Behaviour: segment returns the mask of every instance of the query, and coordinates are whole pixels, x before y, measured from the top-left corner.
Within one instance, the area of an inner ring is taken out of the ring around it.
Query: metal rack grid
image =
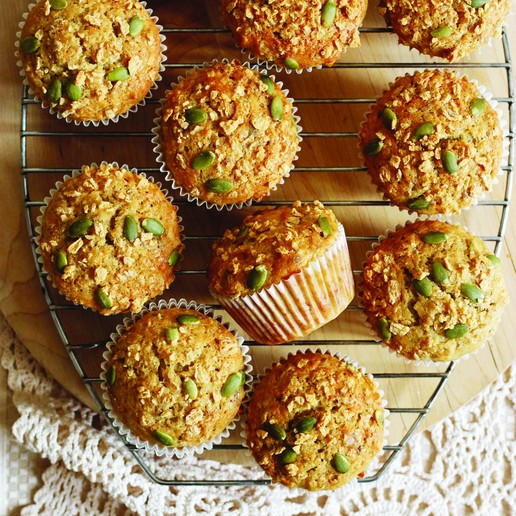
[[[34,211],[43,205],[42,199],[33,198],[29,192],[28,177],[37,174],[64,174],[72,170],[66,167],[52,168],[28,166],[27,147],[29,139],[54,135],[74,137],[77,133],[71,130],[57,132],[31,128],[27,111],[29,106],[38,103],[29,96],[28,88],[24,85],[22,98],[20,145],[21,173],[27,226],[32,245],[32,249],[41,284],[53,321],[75,367],[91,395],[106,416],[107,411],[97,388],[101,380],[98,376],[89,376],[86,372],[79,351],[103,349],[108,339],[87,344],[77,344],[71,341],[62,322],[63,313],[73,310],[78,316],[85,311],[79,307],[55,302],[46,276],[36,257]],[[509,160],[503,169],[506,174],[504,198],[500,200],[484,200],[479,202],[480,206],[498,206],[501,210],[497,234],[483,235],[483,239],[494,243],[494,253],[499,255],[508,220],[508,213],[512,191],[512,176],[514,164],[515,98],[513,72],[507,33],[504,28],[502,39],[504,62],[494,63],[466,63],[460,64],[424,63],[424,68],[497,68],[505,71],[508,96],[495,98],[498,102],[507,105],[509,131],[506,137],[509,141]],[[376,379],[417,378],[431,378],[437,381],[437,385],[422,407],[387,406],[391,413],[416,415],[415,420],[398,444],[384,446],[385,458],[375,475],[359,479],[359,483],[376,481],[389,467],[426,416],[455,366],[455,362],[449,362],[443,372],[416,372],[404,373],[384,371],[371,371]],[[180,480],[159,477],[153,470],[148,458],[119,435],[122,441],[145,472],[154,482],[166,485],[266,485],[270,483],[270,479],[238,480],[212,480],[208,479]],[[350,63],[341,62],[334,65],[335,69],[380,68],[420,68],[422,63],[402,62],[376,63],[372,62]],[[372,104],[375,98],[306,98],[295,100],[296,105],[311,104]],[[152,137],[147,131],[104,131],[100,128],[91,128],[80,132],[81,137],[93,136],[100,137]],[[336,200],[323,202],[329,206],[388,206],[387,200]],[[365,167],[351,167],[340,165],[332,167],[297,167],[296,172],[322,172],[330,170],[336,172],[358,171],[366,173]],[[195,33],[227,33],[227,29],[211,28],[164,28],[164,34]],[[357,137],[357,132],[302,132],[300,136],[317,138],[338,137]],[[374,340],[341,340],[331,341],[334,346],[355,345],[380,346]],[[200,63],[166,63],[166,69],[191,68]],[[392,32],[389,28],[366,28],[361,28],[361,33],[381,34]],[[308,345],[313,347],[328,342],[324,340],[298,340],[294,345]],[[221,444],[213,448],[223,450],[244,450],[241,444]],[[376,237],[358,235],[349,237],[347,241],[375,241]],[[203,274],[204,270],[187,270],[178,271],[178,275]],[[261,205],[291,204],[291,200],[278,201],[264,201]],[[184,240],[213,239],[219,235],[205,237],[187,235]],[[153,110],[158,101],[154,99],[147,103]],[[175,199],[177,206],[186,206],[187,202]],[[356,304],[352,304],[347,310],[361,310]],[[159,172],[159,168],[147,168],[148,172]],[[249,347],[261,345],[248,341]],[[361,270],[355,269],[353,274],[358,275]]]

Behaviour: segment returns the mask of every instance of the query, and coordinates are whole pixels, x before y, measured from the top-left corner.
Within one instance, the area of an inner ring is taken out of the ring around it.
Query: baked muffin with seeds
[[[259,200],[277,187],[290,172],[298,149],[299,137],[292,104],[278,84],[269,77],[236,61],[228,62],[224,61],[196,70],[166,94],[159,122],[156,151],[175,187],[180,189],[180,193],[207,205],[230,206],[253,200]]]
[[[503,137],[498,114],[469,79],[447,71],[429,70],[399,77],[379,99],[368,115],[359,133],[361,150],[371,177],[378,190],[396,206],[423,214],[439,214],[456,213],[472,204],[478,196],[491,189],[493,181],[500,171],[503,148]]]
[[[238,0],[220,0],[221,11],[223,19],[230,29],[238,46],[249,51],[252,56],[273,63],[279,67],[300,71],[304,69],[323,65],[332,66],[342,53],[351,47],[359,47],[359,29],[367,10],[367,0],[304,0],[295,2],[288,0],[269,2]]]
[[[384,413],[381,396],[372,378],[350,363],[329,354],[308,351],[297,353],[274,365],[260,380],[253,390],[247,411],[246,434],[246,443],[256,461],[273,480],[292,488],[297,487],[312,491],[336,489],[363,473],[372,460],[382,449],[384,432]]]
[[[130,432],[129,438],[132,443],[135,437],[160,453],[179,449],[201,451],[205,445],[220,436],[236,417],[244,396],[244,385],[247,380],[244,364],[244,358],[239,339],[231,330],[205,311],[179,306],[173,302],[168,305],[150,311],[128,326],[115,341],[109,344],[109,351],[104,364],[106,393],[111,405],[112,417],[123,433]]]
[[[68,121],[106,123],[110,120],[125,114],[144,99],[159,78],[162,56],[161,36],[156,21],[138,0],[40,0],[29,12],[21,31],[18,52],[26,78],[33,92],[45,106],[49,105]]]
[[[354,282],[344,229],[333,212],[318,202],[304,204],[298,201],[290,206],[286,205],[257,211],[246,217],[240,226],[226,231],[213,245],[208,271],[210,292],[249,335],[258,342],[270,344],[282,343],[304,336],[337,317],[348,305],[354,297]]]
[[[174,280],[176,267],[184,247],[181,241],[178,212],[159,187],[144,176],[114,164],[83,166],[81,173],[58,183],[57,189],[51,196],[42,210],[38,252],[51,281],[69,300],[107,315],[122,312],[139,312],[145,302],[163,292]]]
[[[489,251],[484,242],[459,226],[438,221],[426,220],[407,224],[380,241],[367,258],[362,276],[361,293],[362,302],[368,322],[384,344],[409,360],[444,361],[454,360],[477,349],[494,334],[508,300],[508,295],[499,259]]]
[[[430,4],[424,0],[382,0],[379,8],[380,12],[392,26],[400,43],[416,49],[421,53],[434,57],[439,57],[448,61],[453,62],[485,45],[493,37],[500,37],[503,23],[510,10],[512,0],[447,0]]]

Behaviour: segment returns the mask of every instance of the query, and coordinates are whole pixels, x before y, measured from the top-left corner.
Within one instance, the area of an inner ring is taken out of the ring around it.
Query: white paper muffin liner
[[[160,167],[161,172],[166,173],[166,178],[172,188],[174,188],[181,196],[186,198],[189,202],[194,202],[199,206],[204,206],[209,209],[214,208],[219,211],[225,209],[229,211],[234,208],[240,209],[244,206],[249,206],[258,201],[251,199],[240,203],[236,203],[220,205],[195,197],[175,181],[173,174],[167,167],[165,155],[161,147],[161,136],[162,132],[161,128],[162,112],[168,92],[177,87],[179,83],[200,69],[214,65],[219,62],[227,64],[234,61],[225,58],[221,60],[215,59],[210,62],[204,62],[202,65],[196,66],[186,72],[185,76],[178,76],[177,82],[171,83],[170,87],[165,93],[156,111],[156,117],[154,120],[154,127],[152,131],[155,135],[152,139],[152,143],[156,145],[153,149],[156,155],[156,160]],[[301,119],[297,114],[297,107],[294,103],[294,99],[288,96],[289,90],[283,87],[283,82],[274,80],[276,78],[272,75],[269,77],[281,88],[287,99],[292,105],[292,115],[298,128],[298,145],[296,155],[294,156],[290,171],[281,178],[278,182],[264,197],[269,195],[284,183],[294,169],[301,149],[300,145],[303,139],[300,134],[302,131],[300,124]],[[252,65],[248,63],[241,63],[252,70],[260,72],[258,65]]]
[[[168,190],[164,189],[161,183],[154,180],[153,176],[148,176],[144,173],[140,172],[135,168],[130,168],[127,164],[120,165],[116,162],[107,163],[106,161],[102,161],[100,165],[93,163],[90,165],[85,165],[79,170],[72,170],[70,175],[63,176],[62,180],[57,181],[54,188],[49,191],[49,195],[43,199],[44,204],[40,209],[41,214],[36,219],[37,223],[35,230],[35,239],[37,259],[42,271],[46,274],[52,285],[63,297],[77,306],[81,306],[85,309],[90,309],[74,301],[58,288],[48,271],[44,265],[40,243],[42,232],[42,223],[44,215],[48,205],[55,194],[67,180],[78,177],[86,166],[96,168],[101,165],[112,165],[117,168],[128,170],[133,173],[141,176],[158,186],[168,201],[173,204],[173,198],[169,195]],[[176,211],[179,233],[181,242],[184,243],[184,227],[181,225],[182,219],[179,215],[178,211]],[[181,253],[179,261],[176,266],[175,271],[179,270],[179,265],[183,259],[183,253]]]
[[[466,354],[452,360],[442,361],[423,360],[417,359],[412,360],[399,353],[382,341],[377,332],[368,321],[365,312],[365,308],[362,302],[363,296],[363,277],[361,273],[357,279],[358,301],[359,307],[361,308],[365,327],[367,327],[370,335],[374,341],[378,343],[392,355],[401,360],[407,365],[433,367],[454,362],[456,365],[459,361],[469,359],[470,356],[474,355],[484,348],[491,339],[487,339],[477,348]],[[373,243],[370,250],[367,251],[365,258],[362,264],[362,270],[366,266],[368,258],[383,241],[395,232],[416,222],[429,220],[430,219],[421,217],[412,221],[406,221],[405,224],[397,224],[394,229],[387,229],[385,234],[379,236],[378,241]],[[458,226],[472,235],[477,236],[466,227],[460,224],[447,221],[442,221],[454,226]]]
[[[211,291],[211,293],[246,332],[255,340],[262,343],[275,344],[284,343],[306,335],[337,317],[353,299],[355,290],[353,273],[351,267],[345,232],[343,226],[339,222],[337,240],[324,254],[310,263],[299,272],[292,275],[288,278],[252,294],[233,299],[219,296]]]
[[[23,84],[29,87],[29,93],[36,102],[44,109],[48,109],[50,113],[59,119],[63,119],[68,123],[73,123],[77,126],[83,126],[87,127],[91,124],[97,128],[100,124],[107,125],[110,123],[117,123],[122,118],[127,118],[130,113],[135,113],[141,107],[145,106],[148,99],[152,97],[153,91],[158,88],[158,84],[162,79],[161,73],[165,71],[166,52],[167,48],[164,43],[166,39],[163,33],[163,26],[158,24],[159,20],[157,16],[152,16],[153,10],[147,7],[147,2],[139,0],[140,2],[158,28],[161,44],[161,61],[159,71],[156,79],[146,95],[141,101],[134,105],[125,112],[110,118],[106,118],[101,120],[89,120],[81,121],[72,119],[70,115],[64,117],[60,111],[51,105],[51,103],[45,98],[39,98],[30,86],[26,74],[19,52],[21,33],[29,13],[36,4],[34,3],[29,4],[28,9],[23,15],[23,21],[18,24],[19,30],[16,34],[15,49],[15,55],[19,69],[19,74],[23,79]]]
[[[498,116],[499,123],[502,134],[502,151],[499,168],[496,175],[492,179],[489,188],[479,193],[477,197],[473,198],[471,204],[462,208],[455,212],[451,212],[435,214],[428,214],[422,213],[395,205],[385,193],[373,181],[367,165],[365,157],[360,146],[360,136],[357,141],[357,147],[361,162],[361,166],[368,170],[368,174],[371,184],[384,201],[389,202],[389,205],[398,209],[401,213],[411,215],[416,214],[418,218],[427,219],[443,219],[467,211],[478,204],[480,200],[484,200],[491,191],[495,185],[499,183],[499,179],[504,173],[503,166],[508,160],[510,148],[510,144],[508,123],[492,94],[485,86],[479,84],[476,79],[472,79],[464,73],[452,71],[459,78],[465,77],[469,82],[473,83],[479,92],[480,96],[487,101]],[[365,113],[358,132],[360,134],[369,117],[380,98],[393,86],[394,81],[388,83],[387,87],[371,106],[369,110]],[[403,74],[403,77],[412,77],[415,72]],[[431,70],[425,68],[424,72],[431,71]],[[402,76],[398,76],[396,80]]]
[[[389,427],[391,423],[389,418],[390,412],[387,408],[388,402],[383,391],[371,373],[367,373],[365,367],[360,365],[348,355],[342,356],[339,352],[330,350],[323,350],[320,348],[313,349],[299,350],[295,352],[289,352],[286,356],[282,357],[276,362],[272,363],[263,373],[254,378],[251,388],[251,394],[247,399],[245,403],[240,425],[241,429],[240,434],[244,448],[245,455],[253,460],[255,460],[247,444],[247,436],[246,429],[249,404],[252,396],[252,392],[260,382],[277,364],[281,364],[288,360],[289,358],[298,354],[312,353],[317,354],[325,354],[336,357],[351,366],[355,368],[364,376],[372,380],[381,399],[381,403],[383,410],[384,419],[383,434],[383,447],[388,446]],[[367,470],[373,473],[380,469],[380,464],[379,457],[382,452],[382,449],[367,466],[363,473],[367,476]],[[303,488],[287,488],[290,494],[295,494],[304,495],[307,491]],[[355,487],[358,482],[358,475],[339,488],[340,489],[350,486]],[[333,490],[320,490],[324,492],[330,492]]]
[[[200,454],[207,450],[211,450],[214,445],[220,444],[223,439],[227,438],[236,425],[240,418],[240,411],[238,411],[234,419],[219,435],[212,439],[196,446],[178,448],[174,447],[168,447],[160,443],[156,443],[143,440],[136,436],[131,431],[118,417],[113,408],[109,395],[109,387],[107,383],[106,374],[111,365],[109,361],[112,354],[112,347],[130,326],[145,314],[153,311],[177,307],[191,310],[195,310],[216,320],[234,335],[237,340],[243,356],[245,377],[244,394],[241,407],[246,403],[251,389],[252,377],[252,370],[251,359],[248,346],[243,344],[244,340],[220,315],[215,315],[213,309],[182,298],[178,300],[172,299],[168,301],[160,300],[157,304],[153,301],[138,314],[134,314],[124,319],[122,324],[118,325],[115,332],[110,335],[110,341],[107,345],[107,351],[102,355],[105,361],[101,364],[102,372],[100,376],[102,380],[101,387],[103,391],[102,395],[105,406],[108,410],[106,417],[115,429],[124,440],[140,449],[144,449],[160,456],[174,457],[178,458],[191,457],[195,454]]]

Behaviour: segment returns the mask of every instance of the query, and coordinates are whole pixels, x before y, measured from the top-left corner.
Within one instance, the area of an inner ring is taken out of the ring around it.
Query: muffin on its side
[[[499,259],[491,253],[481,239],[469,233],[459,226],[437,221],[428,220],[409,223],[387,236],[368,256],[362,276],[361,296],[367,320],[383,343],[404,357],[413,360],[447,361],[456,359],[477,349],[494,334],[505,306],[508,302],[508,295]]]
[[[61,293],[73,302],[100,312],[105,315],[128,311],[139,312],[144,303],[163,292],[174,281],[174,271],[184,247],[181,241],[177,209],[166,197],[159,187],[144,176],[114,164],[103,163],[99,165],[84,166],[81,173],[61,183],[42,209],[38,252],[51,280]]]
[[[498,114],[481,94],[475,84],[468,79],[447,71],[432,70],[399,77],[377,101],[360,130],[360,147],[372,179],[377,188],[397,207],[425,214],[443,214],[456,213],[472,204],[480,194],[490,190],[494,179],[500,171],[503,148],[503,137]]]
[[[331,210],[316,201],[312,204],[303,204],[298,201],[291,206],[284,206],[258,211],[246,217],[240,227],[228,230],[213,244],[211,258],[208,269],[210,292],[250,336],[259,342],[270,344],[283,343],[308,334],[338,316],[352,300],[354,295],[354,282],[344,229]]]
[[[337,489],[362,473],[382,448],[384,429],[384,413],[380,394],[370,376],[365,375],[353,365],[333,355],[307,351],[298,353],[275,365],[261,379],[253,391],[248,409],[246,428],[246,442],[255,460],[273,480],[289,487],[300,487],[311,491]]]
[[[425,0],[382,0],[378,10],[393,27],[400,43],[416,49],[422,53],[434,57],[439,57],[448,61],[453,62],[485,45],[491,37],[500,37],[503,23],[510,10],[512,0],[447,0],[430,4]]]
[[[155,151],[159,153],[169,178],[182,195],[188,195],[189,200],[197,199],[200,204],[204,202],[218,206],[230,206],[253,200],[259,200],[277,187],[290,172],[299,144],[298,129],[293,116],[294,110],[292,104],[278,84],[269,77],[236,61],[228,62],[224,61],[196,70],[167,93],[161,112],[161,119],[156,120],[159,126],[155,130],[158,134],[154,141],[159,144]]]
[[[359,29],[367,10],[367,0],[332,0],[268,2],[249,2],[245,0],[220,0],[222,17],[231,30],[234,39],[240,47],[249,51],[253,56],[292,70],[301,70],[321,65],[332,66],[346,48],[359,46]]]
[[[69,0],[55,1],[41,0],[30,11],[22,29],[18,51],[27,80],[32,90],[44,105],[49,105],[68,121],[80,123],[99,122],[107,123],[111,119],[125,114],[144,99],[158,79],[162,58],[161,36],[155,21],[138,0]]]

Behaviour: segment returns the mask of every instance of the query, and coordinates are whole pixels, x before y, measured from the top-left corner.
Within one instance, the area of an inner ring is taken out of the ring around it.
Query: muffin
[[[108,347],[103,366],[104,389],[114,423],[130,442],[161,454],[183,455],[202,451],[229,434],[229,426],[237,416],[244,394],[244,385],[249,378],[246,374],[241,342],[227,326],[208,314],[213,313],[201,307],[194,308],[183,301],[157,305],[134,322],[129,321]]]
[[[116,164],[83,166],[82,172],[57,184],[57,191],[52,191],[39,219],[39,251],[43,266],[52,282],[69,300],[107,315],[122,312],[139,312],[143,304],[169,287],[175,276],[174,272],[184,247],[181,241],[177,209],[166,197],[159,187],[144,176]]]
[[[478,49],[489,41],[493,37],[500,37],[502,25],[511,8],[511,0],[449,0],[429,4],[424,0],[382,0],[379,8],[380,12],[392,26],[400,43],[416,49],[422,53],[434,57],[439,57],[452,62]]]
[[[222,237],[214,242],[208,270],[210,292],[249,335],[258,342],[269,344],[283,343],[306,335],[338,316],[354,298],[354,283],[344,228],[337,220],[333,212],[317,201],[312,204],[303,204],[298,201],[291,205],[257,211],[245,218],[241,227],[226,230]]]
[[[100,122],[106,123],[120,115],[125,115],[144,99],[159,78],[162,59],[162,38],[155,20],[138,0],[40,0],[29,12],[20,34],[18,55],[29,86],[39,100],[68,121],[79,123]]]
[[[368,114],[359,134],[361,150],[373,182],[384,196],[401,209],[405,209],[423,214],[443,214],[456,213],[474,203],[479,195],[491,189],[494,178],[499,174],[503,150],[503,137],[498,114],[480,92],[475,84],[468,79],[447,71],[429,70],[399,77],[379,99]]]
[[[351,363],[329,354],[308,351],[289,356],[286,360],[274,365],[261,379],[253,390],[249,404],[245,429],[247,445],[256,461],[273,480],[292,488],[297,487],[313,491],[336,489],[362,474],[372,460],[382,449],[384,430],[384,411],[380,393],[371,377]]]
[[[477,349],[494,334],[508,300],[508,296],[499,259],[490,252],[482,240],[458,226],[439,221],[425,220],[407,224],[383,239],[367,258],[362,276],[361,293],[362,302],[368,322],[385,345],[409,360],[438,361],[454,360]]]
[[[293,115],[295,110],[278,83],[269,77],[236,61],[230,62],[225,61],[198,69],[166,93],[154,140],[158,145],[155,150],[159,155],[158,161],[163,163],[162,170],[169,172],[167,176],[180,191],[181,195],[187,195],[189,200],[197,199],[199,204],[229,206],[263,198],[289,175],[299,146],[298,128]]]
[[[279,2],[248,2],[244,0],[220,0],[220,6],[223,19],[232,32],[233,38],[240,47],[249,51],[252,56],[273,63],[279,68],[301,71],[316,66],[332,66],[343,51],[350,47],[359,47],[359,29],[367,9],[367,0],[320,0],[295,2],[291,1]]]

